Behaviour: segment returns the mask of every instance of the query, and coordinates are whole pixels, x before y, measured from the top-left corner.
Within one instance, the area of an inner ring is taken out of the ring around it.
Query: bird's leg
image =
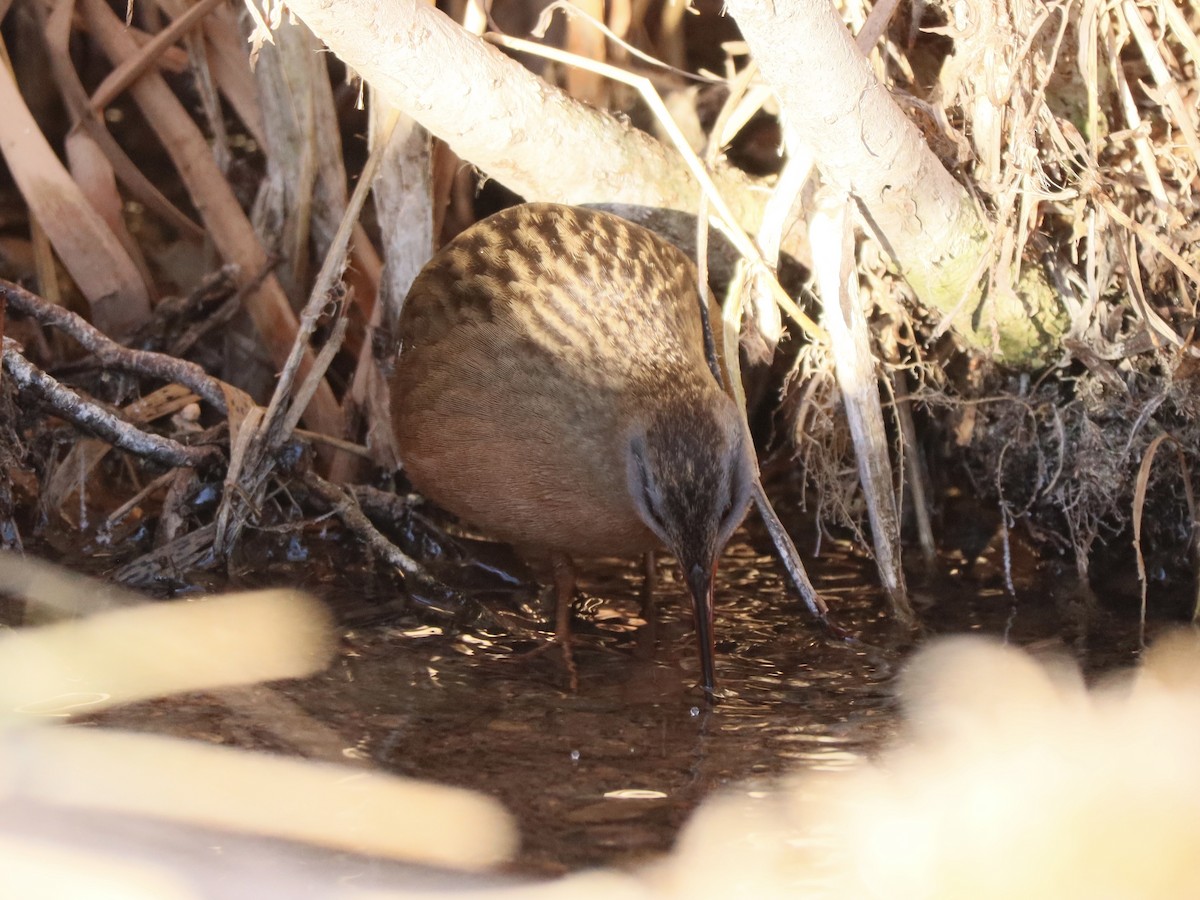
[[[658,575],[655,554],[653,550],[649,550],[644,554],[643,563],[643,579],[641,617],[648,623],[652,623],[656,617],[655,602],[655,596],[657,589]]]
[[[637,631],[637,643],[640,655],[644,658],[652,658],[657,642],[657,625],[656,594],[658,583],[658,572],[654,550],[650,550],[645,553],[643,560],[643,578],[640,615],[644,623]]]
[[[565,554],[555,553],[552,557],[553,574],[556,597],[556,618],[555,631],[556,639],[561,647],[565,664],[569,675],[570,687],[573,692],[578,690],[578,670],[573,657],[570,628],[571,610],[575,589],[576,575],[572,559]]]

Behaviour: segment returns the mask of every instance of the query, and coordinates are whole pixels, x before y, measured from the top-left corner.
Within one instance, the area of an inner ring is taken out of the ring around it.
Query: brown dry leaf
[[[19,92],[12,71],[6,66],[0,66],[0,108],[6,111],[0,118],[0,150],[27,205],[46,233],[57,254],[90,305],[92,320],[100,329],[120,339],[147,318],[150,312],[150,294],[134,262],[100,215],[96,212],[49,145]]]
[[[66,136],[65,145],[68,163],[72,175],[91,204],[103,219],[129,255],[146,285],[153,285],[154,281],[139,246],[126,227],[123,215],[123,201],[118,191],[114,169],[93,137],[82,131],[72,131]]]
[[[246,418],[258,406],[251,396],[244,391],[221,380],[219,384],[226,401],[229,432],[229,443],[231,448],[237,445],[240,433]]]
[[[262,113],[249,60],[247,45],[240,33],[232,7],[224,6],[213,11],[203,22],[204,32],[209,48],[209,63],[214,77],[221,92],[231,105],[246,129],[262,149],[267,150]]]

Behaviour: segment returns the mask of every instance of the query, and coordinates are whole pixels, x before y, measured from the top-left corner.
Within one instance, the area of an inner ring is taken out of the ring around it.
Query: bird
[[[696,267],[688,256],[652,231],[602,211],[550,203],[526,203],[500,211],[464,230],[434,255],[411,285],[397,319],[398,354],[389,382],[396,443],[405,473],[418,492],[471,526],[520,550],[552,559],[558,596],[558,637],[575,681],[567,631],[576,558],[631,557],[664,548],[678,560],[691,600],[703,688],[711,698],[715,688],[713,592],[718,558],[749,507],[758,466],[742,414],[719,380],[722,370],[709,361]]]

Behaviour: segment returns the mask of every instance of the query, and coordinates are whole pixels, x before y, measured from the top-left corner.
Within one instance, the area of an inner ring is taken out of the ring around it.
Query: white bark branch
[[[877,235],[922,303],[951,315],[955,332],[977,348],[997,348],[1001,356],[1016,362],[1038,362],[1054,351],[1067,323],[1064,312],[1038,270],[1031,271],[1017,296],[982,299],[979,283],[986,269],[987,229],[965,189],[951,176],[876,77],[830,0],[797,0],[774,4],[748,0],[727,1],[766,79],[776,88],[790,147],[808,148],[828,182],[854,196]]]
[[[527,199],[572,203],[617,202],[695,211],[700,191],[676,153],[649,135],[601,111],[574,100],[430,6],[415,0],[289,0],[288,5],[333,51],[398,109],[412,116],[461,156]],[[753,192],[750,178],[723,166],[714,178],[744,227],[755,229],[767,191]]]

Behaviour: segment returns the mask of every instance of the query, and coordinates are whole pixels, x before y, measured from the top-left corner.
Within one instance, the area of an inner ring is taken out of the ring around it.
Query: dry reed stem
[[[160,56],[187,33],[200,25],[202,19],[225,0],[200,0],[196,4],[145,43],[136,54],[124,60],[111,71],[92,94],[88,112],[94,115],[100,113],[147,71],[156,64]]]
[[[816,263],[815,275],[823,303],[821,316],[829,334],[834,366],[853,440],[859,481],[866,503],[872,530],[875,564],[897,620],[910,625],[917,619],[910,603],[901,560],[901,529],[877,378],[866,316],[855,271],[854,234],[851,199],[828,187],[820,196],[809,222],[809,239]]]
[[[482,869],[509,858],[517,843],[512,821],[496,801],[470,792],[343,766],[280,758],[158,736],[126,734],[105,729],[9,728],[0,743],[6,777],[0,784],[0,803],[19,798],[79,810],[99,810],[301,841],[361,853],[456,869]],[[238,708],[265,714],[266,723],[298,729],[297,737],[327,756],[341,757],[346,743],[289,701],[263,689],[241,688],[265,680],[304,677],[326,668],[337,646],[328,610],[306,595],[290,590],[248,592],[166,604],[142,602],[142,598],[62,571],[39,561],[6,554],[0,558],[0,585],[36,606],[69,612],[101,607],[93,616],[0,634],[0,716],[10,722],[94,711],[114,704],[172,693],[215,689]]]
[[[1123,0],[1121,8],[1124,14],[1125,23],[1149,69],[1155,83],[1163,92],[1166,107],[1171,113],[1176,126],[1181,131],[1192,154],[1194,163],[1200,164],[1200,139],[1197,135],[1193,117],[1182,97],[1171,70],[1178,70],[1178,64],[1172,57],[1170,67],[1164,57],[1169,53],[1162,44],[1154,39],[1142,18],[1138,6],[1131,0]]]
[[[347,322],[342,314],[336,318],[332,332],[315,360],[305,367],[310,339],[331,297],[335,297],[335,282],[340,278],[346,262],[349,243],[384,150],[382,144],[373,150],[347,205],[301,315],[292,349],[279,376],[270,403],[233,442],[230,464],[218,513],[215,550],[220,558],[235,544],[248,521],[256,516],[275,464],[275,455],[285,441],[289,440],[316,391],[344,336]]]
[[[336,647],[328,611],[312,598],[288,589],[227,594],[184,604],[148,603],[52,624],[7,631],[0,639],[0,717],[7,721],[98,711],[120,704],[167,695],[278,679],[306,677],[327,667]]]
[[[73,130],[83,130],[96,142],[107,158],[117,177],[133,197],[179,232],[181,237],[199,242],[204,239],[204,231],[166,198],[119,146],[100,118],[87,114],[89,99],[75,69],[70,52],[73,3],[61,3],[56,5],[46,21],[44,29],[51,70],[61,96],[74,123]]]
[[[133,97],[169,152],[222,257],[239,265],[238,279],[249,279],[265,268],[266,253],[232,191],[213,160],[204,136],[159,75],[150,71],[131,87]],[[256,291],[249,295],[247,306],[266,349],[278,365],[289,356],[297,328],[296,318],[274,275],[268,275]],[[115,64],[137,55],[137,46],[102,0],[81,0],[85,15],[98,41]],[[323,383],[307,412],[312,427],[335,435],[341,434],[341,413],[329,385]],[[312,366],[312,353],[306,349],[299,365],[305,374]]]
[[[316,763],[159,736],[96,729],[40,728],[11,736],[20,750],[20,794],[26,797],[78,810],[102,810],[225,831],[274,837],[357,853],[458,870],[479,871],[510,859],[518,843],[514,823],[496,800],[467,790],[339,765]]]
[[[0,64],[0,108],[6,111],[0,119],[0,151],[30,211],[53,244],[57,255],[88,301],[95,321],[108,331],[124,337],[150,314],[149,291],[132,259],[58,159],[26,105],[5,58]]]
[[[400,307],[411,285],[435,248],[439,213],[447,207],[453,181],[436,179],[437,164],[431,136],[413,118],[390,109],[377,93],[372,92],[370,116],[370,146],[381,146],[385,155],[372,188],[375,213],[379,225],[383,255],[387,258],[386,285],[380,284],[367,321],[367,338],[359,347],[352,382],[343,402],[350,420],[365,427],[367,445],[377,466],[387,472],[400,467],[385,369],[390,370],[390,361],[379,363],[376,336],[387,335],[391,325],[398,320]],[[334,469],[329,473],[333,481],[349,481],[347,470]]]
[[[183,32],[182,40],[186,47],[193,84],[199,99],[205,125],[210,138],[213,156],[221,173],[228,173],[232,162],[232,153],[224,118],[225,114],[219,98],[210,66],[202,28],[193,28]],[[158,7],[178,20],[184,18],[191,8],[182,0],[157,0]]]
[[[208,50],[208,61],[219,89],[255,142],[269,152],[269,143],[265,140],[262,113],[255,88],[254,76],[249,67],[249,53],[236,19],[236,8],[232,6],[219,6],[202,22]]]
[[[302,374],[315,386],[315,380],[322,377],[332,358],[331,347],[335,352],[340,343],[340,337],[327,340],[320,357],[325,366],[314,365],[308,373],[304,373],[302,363],[307,345],[331,297],[335,296],[335,282],[340,278],[345,267],[351,238],[383,156],[383,147],[396,123],[393,118],[382,138],[382,145],[375,148],[370,155],[346,207],[310,292],[309,299],[301,312],[297,334],[290,354],[281,372],[264,421],[265,445],[273,450],[289,437],[307,406],[307,400],[302,401],[292,396],[296,379]],[[340,334],[344,334],[345,318],[340,318]]]

